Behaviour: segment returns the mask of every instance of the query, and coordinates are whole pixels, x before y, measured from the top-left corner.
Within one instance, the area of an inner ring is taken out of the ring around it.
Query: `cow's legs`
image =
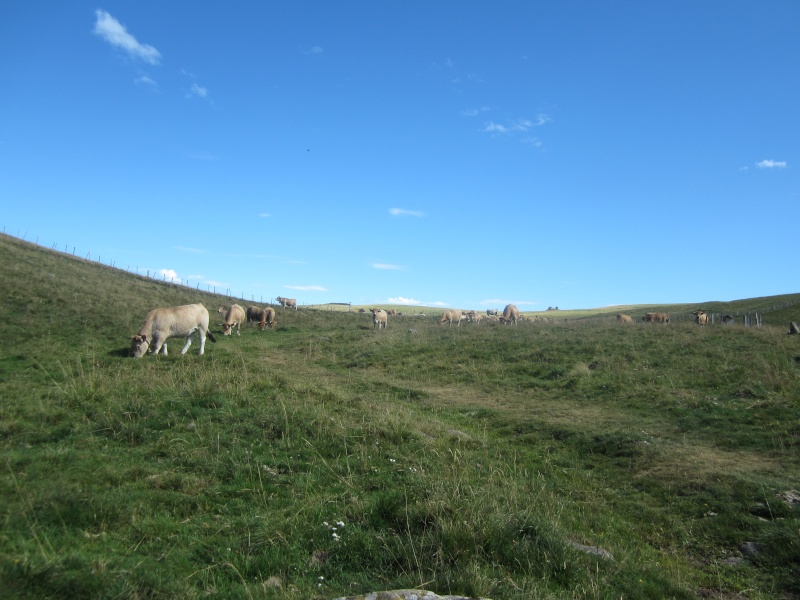
[[[185,345],[181,351],[181,355],[185,354],[188,350],[192,342],[192,337],[193,333],[187,336]]]
[[[206,339],[206,335],[203,331],[198,331],[200,342],[199,355],[203,355],[204,353],[204,348]]]

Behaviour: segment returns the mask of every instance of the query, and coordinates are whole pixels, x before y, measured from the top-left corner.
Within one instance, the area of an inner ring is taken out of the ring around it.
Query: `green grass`
[[[232,299],[158,282],[69,257],[3,236],[0,240],[0,274],[4,292],[0,306],[0,519],[0,589],[13,598],[126,597],[330,598],[376,590],[420,586],[437,592],[497,598],[797,598],[800,594],[800,517],[781,496],[800,487],[800,336],[787,336],[789,320],[800,321],[800,304],[764,313],[765,327],[615,324],[616,309],[549,314],[554,320],[510,326],[437,327],[436,316],[391,318],[387,331],[373,331],[369,315],[326,309],[278,310],[278,327],[270,332],[247,326],[241,336],[223,337],[215,307]],[[200,358],[195,344],[183,358],[174,340],[169,357],[127,358],[129,340],[151,308],[201,301],[209,308],[217,339]],[[714,311],[761,310],[800,300],[795,295],[701,305]],[[626,308],[632,315],[654,310],[689,314],[695,305]],[[614,555],[610,561],[579,550],[573,544],[600,547]],[[754,541],[759,553],[743,559],[740,545]]]

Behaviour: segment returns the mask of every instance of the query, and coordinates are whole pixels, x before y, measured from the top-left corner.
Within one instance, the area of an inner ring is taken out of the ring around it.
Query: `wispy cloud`
[[[138,42],[134,36],[127,32],[126,28],[110,14],[103,10],[96,10],[96,20],[93,32],[111,45],[124,51],[133,58],[142,60],[150,64],[156,65],[160,63],[161,55],[159,51],[152,46]]]
[[[195,83],[194,82],[191,86],[189,91],[186,95],[187,98],[197,97],[200,98],[207,98],[208,94],[208,89]]]
[[[318,46],[313,46],[304,52],[307,54],[316,55],[321,54],[325,51],[322,47]]]
[[[134,80],[135,83],[151,87],[157,87],[156,83],[153,79],[146,75],[142,75]]]
[[[271,217],[271,214],[269,213],[263,212],[258,215],[261,218],[267,218]]]
[[[783,161],[778,161],[766,159],[755,164],[759,168],[767,169],[782,168],[787,168],[787,162]]]
[[[322,286],[317,285],[305,286],[285,285],[284,288],[291,289],[301,291],[317,291],[324,292],[329,290]]]
[[[381,263],[372,263],[372,267],[376,269],[383,270],[404,270],[407,268],[404,266],[396,265]]]
[[[393,216],[406,216],[423,217],[425,213],[418,211],[408,210],[397,208],[390,208],[389,213]]]
[[[496,134],[505,134],[522,133],[527,132],[534,128],[544,125],[552,120],[547,115],[541,114],[532,119],[521,118],[506,124],[496,123],[492,121],[486,122],[482,131],[487,133]]]
[[[187,247],[180,246],[176,246],[176,249],[180,251],[185,252],[197,254],[203,254],[204,252],[205,251],[199,249]]]
[[[461,113],[462,116],[469,117],[476,117],[483,113],[488,112],[491,108],[483,106],[479,108],[464,109]]]
[[[410,305],[421,305],[422,303],[417,300],[409,298],[405,298],[401,296],[394,298],[388,298],[387,302],[391,304]]]

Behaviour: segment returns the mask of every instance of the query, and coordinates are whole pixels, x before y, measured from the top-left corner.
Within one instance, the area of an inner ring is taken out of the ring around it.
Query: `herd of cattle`
[[[157,308],[148,313],[138,334],[132,337],[130,354],[138,359],[149,352],[167,354],[167,340],[171,338],[186,338],[181,354],[185,354],[192,343],[192,336],[197,332],[200,345],[199,354],[203,356],[206,338],[217,341],[209,329],[209,311],[200,303],[175,307]],[[251,306],[246,310],[237,303],[227,308],[219,307],[216,312],[223,317],[223,335],[232,335],[234,329],[239,336],[242,323],[257,323],[262,330],[276,327],[276,311],[271,307],[264,308]],[[438,320],[438,324],[460,325],[461,321],[479,323],[486,320],[514,326],[522,319],[519,309],[510,303],[504,309],[501,316],[497,310],[487,310],[485,314],[472,310],[445,309]],[[400,314],[396,311],[373,308],[368,310],[372,314],[373,328],[379,329],[387,327],[388,317]],[[653,312],[644,314],[641,321],[652,323],[670,323],[670,314]],[[277,301],[282,307],[297,310],[296,299],[278,297]],[[705,325],[709,322],[708,314],[701,310],[693,312],[696,324]],[[616,318],[619,323],[633,323],[633,316],[619,313]],[[725,319],[733,318],[725,315],[722,322],[730,322]],[[529,320],[538,321],[539,317],[533,316]]]

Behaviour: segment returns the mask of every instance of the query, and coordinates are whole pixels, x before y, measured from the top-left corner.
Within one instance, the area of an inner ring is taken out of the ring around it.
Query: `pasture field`
[[[241,336],[223,336],[216,307],[231,300],[183,287],[160,283],[2,236],[0,240],[0,469],[0,587],[4,598],[263,598],[328,599],[380,590],[422,587],[438,593],[504,599],[641,598],[797,599],[800,587],[800,336],[787,335],[789,321],[800,321],[800,304],[764,315],[764,327],[616,324],[614,308],[574,318],[509,326],[470,325],[438,327],[433,317],[391,317],[387,330],[374,331],[368,315],[321,309],[278,310],[275,331],[243,326]],[[198,357],[196,341],[183,357],[180,339],[170,342],[170,356],[128,358],[129,341],[152,307],[204,302],[217,339]],[[737,305],[757,309],[800,298],[795,295],[717,304],[722,311]],[[694,309],[687,307],[628,307],[632,313]]]

